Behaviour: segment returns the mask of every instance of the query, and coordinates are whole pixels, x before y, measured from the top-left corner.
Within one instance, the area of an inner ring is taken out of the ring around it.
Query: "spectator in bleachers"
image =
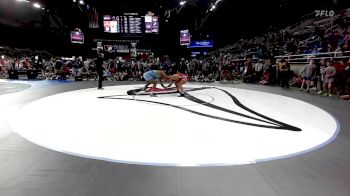
[[[259,84],[264,85],[270,84],[271,78],[270,79],[270,74],[268,70],[263,70],[263,73],[261,81],[260,80]]]
[[[83,76],[82,71],[83,68],[79,68],[76,66],[74,66],[71,71],[72,75],[73,78],[74,76],[76,82],[77,81],[81,81],[83,80]]]
[[[263,70],[268,70],[270,72],[271,67],[272,69],[272,64],[270,59],[266,60],[263,64]]]
[[[4,66],[5,62],[4,59],[1,58],[0,61],[0,77],[3,77],[5,73],[5,64]]]
[[[302,71],[301,71],[300,75],[302,76],[303,80],[301,86],[300,91],[303,91],[304,87],[304,84],[306,84],[306,92],[309,92],[310,88],[310,82],[312,81],[316,74],[316,70],[317,68],[315,60],[310,60],[310,63],[306,65]]]
[[[280,84],[282,88],[289,88],[290,69],[290,65],[289,64],[285,59],[281,59],[280,63],[279,64],[279,73],[280,83],[282,84]]]
[[[325,53],[325,52],[329,52],[329,49],[328,40],[326,36],[322,37],[321,39],[320,48],[321,46],[320,52]]]
[[[48,66],[47,66],[45,70],[44,78],[48,80],[53,80],[55,78],[55,74],[54,67]]]
[[[278,64],[277,60],[273,62],[271,61],[270,73],[271,77],[270,76],[271,80],[271,84],[275,84],[279,83],[278,72],[278,68],[279,62]]]
[[[76,68],[81,74],[82,80],[84,80],[84,77],[87,81],[90,77],[88,76],[90,76],[90,72],[89,67],[83,66],[84,67],[77,66]]]
[[[319,53],[319,51],[318,46],[314,46],[313,50],[309,53],[311,54],[315,54]]]
[[[348,51],[350,50],[349,45],[350,47],[350,25],[349,25],[343,35],[342,45],[342,49],[343,53],[344,51]]]
[[[348,59],[344,59],[340,61],[342,62],[335,64],[338,66],[335,66],[337,73],[335,77],[335,85],[337,88],[337,93],[340,95],[342,95],[346,93],[347,84],[347,80],[350,78],[349,73],[348,68],[349,70],[349,64]]]
[[[109,68],[110,76],[113,81],[115,79],[115,75],[117,71],[116,67],[113,65],[112,64]]]
[[[254,82],[260,82],[262,78],[263,72],[263,60],[260,60],[254,64]]]
[[[286,49],[288,53],[293,55],[294,53],[295,55],[298,49],[298,44],[296,39],[294,38],[292,38],[288,43],[287,41],[286,48]]]
[[[320,63],[316,64],[317,65],[316,68],[316,81],[318,94],[321,94],[322,93],[323,85],[323,72],[326,67],[327,67],[325,58],[324,58],[322,59],[321,59]]]
[[[341,13],[341,14],[334,22],[334,24],[340,25],[338,26],[342,29],[343,29],[347,27],[347,22],[345,13]]]
[[[251,60],[247,60],[245,63],[244,67],[243,76],[243,82],[248,83],[254,82],[253,81],[253,73],[254,75],[252,62]]]
[[[336,29],[333,33],[332,37],[331,38],[331,43],[330,43],[332,47],[332,51],[335,51],[339,45],[340,48],[339,44],[343,38],[339,31],[337,30]]]
[[[290,86],[293,86],[299,88],[301,87],[302,83],[303,80],[301,76],[297,74],[293,74],[292,80],[290,84]]]
[[[348,95],[348,99],[349,99],[350,91],[350,57],[347,63],[347,68],[346,66],[345,70],[347,74],[347,77],[345,83],[345,95]]]
[[[333,65],[333,63],[330,59],[328,62],[327,60],[327,67],[324,69],[323,74],[324,80],[324,84],[323,88],[325,93],[324,96],[327,96],[332,97],[332,90],[334,82],[334,80],[336,73],[336,69]]]
[[[203,63],[202,70],[202,72],[205,78],[209,75],[209,65],[210,67],[209,63]],[[180,73],[184,73],[186,72],[182,72]]]

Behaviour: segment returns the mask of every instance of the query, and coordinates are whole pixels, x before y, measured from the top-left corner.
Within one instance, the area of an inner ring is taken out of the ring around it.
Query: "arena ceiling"
[[[120,14],[126,12],[137,12],[141,14],[145,14],[149,11],[153,12],[162,17],[161,19],[172,22],[181,28],[190,28],[191,30],[213,32],[227,30],[227,26],[234,26],[241,27],[243,34],[245,30],[250,31],[252,26],[256,32],[257,28],[261,30],[271,25],[285,25],[286,23],[293,22],[303,15],[311,12],[316,9],[327,8],[331,9],[331,5],[335,3],[341,4],[349,1],[345,0],[310,0],[306,1],[300,0],[271,0],[267,1],[253,0],[236,1],[226,0],[186,0],[187,2],[182,8],[179,4],[181,0],[95,0],[83,0],[85,5],[79,5],[79,0],[62,0],[58,1],[46,0],[35,0],[46,8],[56,12],[60,15],[68,26],[75,26],[84,22],[84,17],[87,7],[96,7],[100,15],[107,14]],[[215,11],[209,12],[210,7],[218,1]],[[12,1],[16,2],[17,0],[0,0],[0,2]],[[28,0],[33,2],[34,0]]]
[[[312,12],[316,9],[333,9],[338,5],[349,4],[350,0],[271,0],[267,1],[255,0],[243,0],[239,1],[227,0],[187,0],[187,3],[182,8],[179,4],[181,0],[84,0],[84,5],[80,5],[78,0],[62,0],[58,1],[46,0],[34,0],[45,7],[46,15],[49,11],[60,19],[62,24],[63,30],[51,30],[55,33],[67,34],[71,30],[75,28],[82,28],[85,32],[89,31],[88,24],[88,8],[96,7],[100,17],[105,14],[121,14],[125,12],[136,12],[144,14],[150,11],[161,17],[160,29],[161,29],[160,39],[162,43],[166,43],[164,47],[171,48],[174,52],[178,51],[178,42],[179,30],[184,29],[190,29],[193,36],[208,36],[215,41],[215,47],[221,47],[227,45],[239,39],[251,37],[270,31],[272,27],[281,28],[299,21],[301,16]],[[1,19],[3,18],[11,20],[12,16],[16,14],[27,15],[33,11],[33,9],[11,10],[7,4],[12,3],[14,8],[19,4],[24,3],[17,0],[0,0],[0,23],[4,24]],[[214,10],[208,11],[216,1],[220,1]],[[20,22],[13,19],[11,22]],[[67,35],[62,35],[63,40]]]

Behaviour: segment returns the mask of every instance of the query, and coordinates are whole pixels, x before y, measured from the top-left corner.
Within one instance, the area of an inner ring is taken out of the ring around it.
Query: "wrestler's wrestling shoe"
[[[185,94],[183,93],[181,93],[177,96],[180,97],[185,97]]]
[[[151,92],[150,95],[152,97],[157,97],[157,95],[153,92]]]

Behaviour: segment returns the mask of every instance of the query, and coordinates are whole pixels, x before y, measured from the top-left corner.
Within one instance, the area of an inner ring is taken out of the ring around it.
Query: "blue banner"
[[[202,40],[200,41],[192,41],[190,45],[189,44],[188,48],[210,48],[214,47],[214,43],[213,40]]]

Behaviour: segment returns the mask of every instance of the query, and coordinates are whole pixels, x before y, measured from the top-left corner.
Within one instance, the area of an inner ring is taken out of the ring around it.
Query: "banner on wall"
[[[103,48],[104,51],[110,53],[114,53],[129,54],[130,52],[129,46],[127,45],[104,45]]]
[[[191,41],[190,39],[191,37],[189,30],[181,30],[180,33],[180,45],[183,46],[189,46]]]
[[[210,48],[214,47],[214,41],[212,40],[201,40],[199,41],[192,41],[190,45],[189,44],[188,48]]]
[[[82,32],[78,31],[71,31],[70,36],[71,34],[71,43],[85,44],[84,43],[84,34]]]

